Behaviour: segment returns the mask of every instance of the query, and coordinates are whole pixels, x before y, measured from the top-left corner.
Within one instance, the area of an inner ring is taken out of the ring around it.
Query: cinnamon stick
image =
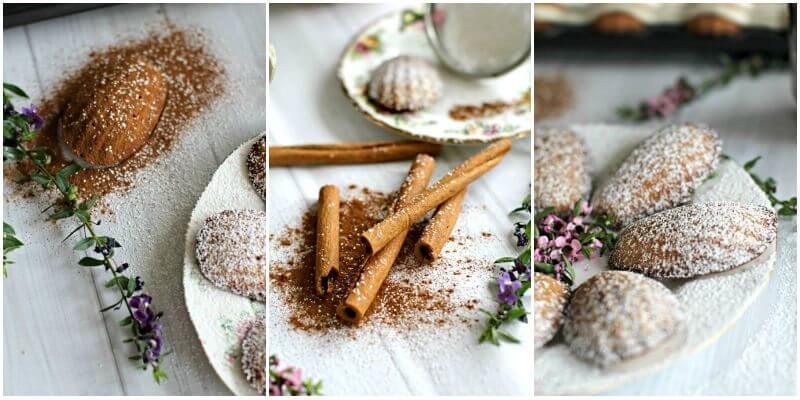
[[[460,214],[463,201],[466,195],[467,190],[465,189],[443,203],[439,206],[433,216],[424,229],[422,234],[415,247],[415,255],[419,258],[426,262],[432,262],[437,258],[445,244],[447,242]]]
[[[353,324],[360,322],[373,302],[376,296],[398,255],[402,247],[408,231],[404,230],[393,239],[388,245],[368,259],[362,270],[358,280],[343,303],[338,307],[337,312],[339,318],[346,322]],[[395,210],[408,204],[410,198],[422,191],[426,187],[435,167],[435,161],[432,157],[425,155],[417,155],[399,192],[398,199],[394,206]]]
[[[269,146],[269,166],[322,165],[360,164],[386,162],[412,159],[418,154],[439,155],[443,146],[439,144],[416,141],[379,141],[381,142],[329,144],[316,144],[293,146]]]
[[[332,283],[338,275],[339,271],[339,210],[340,206],[339,191],[337,187],[332,185],[326,185],[321,188],[319,192],[317,219],[316,246],[315,283],[316,293],[321,296],[330,292],[332,288]]]
[[[454,169],[430,187],[414,197],[410,202],[362,234],[362,239],[365,243],[368,251],[373,254],[383,248],[395,237],[407,229],[416,221],[423,217],[427,212],[436,207],[466,188],[471,183],[499,163],[511,147],[511,139],[502,139],[495,142]]]

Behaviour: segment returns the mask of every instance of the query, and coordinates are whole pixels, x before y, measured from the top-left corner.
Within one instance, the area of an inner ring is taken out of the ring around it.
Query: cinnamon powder
[[[527,91],[521,98],[510,102],[497,101],[491,102],[485,102],[479,105],[455,105],[449,110],[449,115],[452,120],[463,121],[473,119],[487,118],[504,113],[509,110],[515,109],[519,112],[525,112],[529,111],[530,99],[530,91]]]
[[[71,163],[62,156],[57,135],[58,119],[68,103],[80,87],[85,85],[96,73],[96,69],[131,60],[139,59],[149,61],[163,72],[168,87],[165,107],[155,129],[143,147],[129,158],[117,166],[104,169],[86,169],[72,176],[71,182],[78,187],[80,197],[102,196],[115,191],[125,192],[131,188],[136,171],[152,162],[170,150],[175,142],[197,116],[208,109],[214,100],[224,93],[223,84],[225,73],[221,64],[207,52],[203,35],[198,31],[168,25],[142,39],[130,41],[90,53],[87,61],[80,69],[68,76],[46,97],[40,108],[45,124],[33,145],[47,147],[54,157],[52,167],[54,172]],[[30,173],[32,165],[21,165],[22,172]]]
[[[306,211],[299,226],[287,228],[282,232],[270,238],[285,247],[291,247],[290,256],[284,260],[274,260],[270,267],[271,288],[280,292],[284,303],[289,307],[289,323],[295,328],[306,331],[322,332],[347,327],[337,318],[336,309],[342,303],[357,280],[367,256],[366,248],[360,239],[360,234],[385,217],[394,200],[394,196],[365,189],[358,190],[352,185],[347,189],[360,192],[359,197],[343,198],[340,207],[340,273],[332,291],[326,298],[315,294],[314,270],[315,260],[316,212],[312,208]],[[456,278],[446,287],[435,288],[429,279],[412,280],[401,275],[403,270],[432,268],[432,265],[421,264],[413,254],[413,246],[421,234],[424,222],[412,226],[402,249],[388,277],[361,324],[378,323],[400,328],[417,326],[421,324],[442,325],[456,323],[473,324],[475,320],[467,316],[467,311],[474,310],[478,302],[475,298],[459,302],[452,299],[457,282]],[[463,269],[476,268],[472,262]],[[491,268],[491,261],[484,267]]]

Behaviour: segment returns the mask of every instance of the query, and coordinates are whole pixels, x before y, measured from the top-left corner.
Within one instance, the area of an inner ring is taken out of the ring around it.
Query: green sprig
[[[780,200],[775,195],[777,191],[777,183],[775,179],[771,177],[762,178],[753,172],[751,172],[761,158],[761,155],[743,164],[744,170],[748,172],[750,176],[760,189],[765,193],[773,207],[777,208],[777,214],[781,216],[793,216],[797,215],[797,197],[792,197],[786,200]]]
[[[39,132],[32,130],[29,121],[19,114],[6,116],[4,111],[3,154],[5,160],[21,161],[29,160],[35,169],[28,177],[45,189],[55,187],[62,196],[42,212],[52,210],[47,219],[55,221],[74,217],[81,223],[63,239],[62,243],[78,231],[84,231],[84,237],[73,246],[74,251],[84,251],[92,247],[101,247],[107,244],[108,237],[98,235],[94,229],[99,223],[92,222],[90,212],[98,199],[94,196],[84,202],[79,199],[77,186],[70,183],[70,177],[81,170],[80,166],[71,164],[54,173],[49,169],[53,159],[47,148],[41,147],[28,148],[29,143],[35,139]],[[144,349],[143,344],[135,339],[139,334],[137,324],[133,324],[133,311],[127,300],[134,294],[136,288],[135,281],[118,272],[118,266],[113,258],[114,252],[112,248],[102,259],[87,256],[80,259],[78,264],[85,267],[105,266],[112,275],[112,279],[105,286],[110,287],[117,287],[121,298],[112,305],[101,310],[103,312],[125,306],[129,315],[119,322],[121,326],[131,326],[133,337],[123,342],[136,342],[137,350]],[[15,231],[8,224],[4,224],[4,275],[8,263],[6,254],[23,244],[13,236]],[[4,109],[11,108],[11,98],[16,96],[27,98],[27,94],[15,85],[4,83],[3,88]],[[153,368],[152,374],[157,383],[168,377],[160,367],[161,361],[170,352],[166,352],[151,364]],[[138,360],[142,357],[137,354],[129,358]]]
[[[8,258],[8,254],[13,251],[23,246],[25,244],[17,238],[14,228],[10,225],[4,222],[3,225],[3,273],[4,277],[7,277],[8,271],[8,266],[15,263]]]
[[[519,274],[519,280],[521,287],[515,291],[516,299],[514,304],[500,303],[495,312],[481,308],[480,311],[487,315],[488,319],[485,327],[478,339],[479,344],[488,343],[499,345],[503,342],[512,343],[520,343],[518,339],[510,333],[502,328],[505,324],[515,321],[527,323],[528,312],[522,300],[531,287],[531,282],[529,272]],[[530,266],[531,260],[531,222],[530,217],[522,230],[525,245],[516,257],[503,257],[495,260],[495,264],[505,264],[514,263],[514,265]],[[531,214],[531,194],[529,193],[523,200],[520,206],[514,209],[510,214],[525,213]]]

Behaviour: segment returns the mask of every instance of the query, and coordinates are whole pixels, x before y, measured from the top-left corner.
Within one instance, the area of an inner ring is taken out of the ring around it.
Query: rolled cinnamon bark
[[[423,217],[427,212],[436,207],[466,188],[471,183],[499,163],[511,147],[511,139],[502,139],[495,142],[454,169],[430,187],[413,198],[407,205],[401,208],[362,234],[362,239],[366,245],[369,252],[373,254],[383,248],[395,237],[407,229],[416,221]]]
[[[337,308],[337,314],[343,321],[353,324],[360,322],[373,302],[378,292],[396,259],[402,247],[408,231],[404,230],[383,249],[369,258],[362,270],[358,280],[343,303]],[[406,205],[412,197],[422,191],[426,187],[435,167],[435,161],[432,157],[425,155],[418,155],[415,159],[403,184],[400,189],[398,199],[394,206],[395,210]]]
[[[315,283],[316,293],[321,296],[331,292],[332,285],[339,273],[339,210],[340,206],[339,191],[337,187],[332,185],[326,185],[321,188],[319,192],[317,219],[316,246]]]
[[[426,262],[432,262],[437,258],[446,242],[448,241],[451,233],[457,221],[467,190],[465,189],[460,192],[440,205],[424,229],[422,234],[415,246],[415,255],[422,260]]]
[[[269,166],[316,165],[355,164],[376,163],[412,159],[418,154],[438,155],[443,147],[439,144],[416,141],[380,141],[382,142],[360,143],[326,144],[317,144],[293,146],[269,146]]]

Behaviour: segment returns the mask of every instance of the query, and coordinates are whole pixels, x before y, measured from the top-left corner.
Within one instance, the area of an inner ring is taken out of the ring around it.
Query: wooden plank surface
[[[210,111],[188,127],[171,152],[139,173],[137,186],[126,196],[108,196],[115,214],[103,221],[102,232],[120,238],[125,246],[117,256],[132,263],[132,273],[142,275],[158,309],[167,312],[164,320],[167,348],[174,350],[164,365],[171,378],[160,385],[154,384],[149,373],[142,373],[127,357],[133,349],[122,342],[125,333],[116,323],[125,314],[118,312],[102,315],[97,310],[115,301],[114,293],[102,286],[108,278],[102,270],[87,270],[76,265],[80,256],[59,241],[70,227],[45,223],[35,210],[45,208],[45,200],[18,199],[9,189],[4,191],[4,219],[16,227],[26,247],[14,253],[15,264],[4,284],[4,394],[82,394],[225,395],[230,393],[209,365],[186,311],[181,283],[183,252],[183,235],[194,204],[218,165],[236,146],[265,130],[265,5],[170,5],[144,4],[115,6],[32,24],[4,32],[4,80],[22,85],[36,101],[63,77],[63,73],[81,65],[89,51],[132,38],[138,38],[170,21],[180,27],[201,28],[208,42],[209,51],[222,62],[227,72],[225,97],[215,101]]]

